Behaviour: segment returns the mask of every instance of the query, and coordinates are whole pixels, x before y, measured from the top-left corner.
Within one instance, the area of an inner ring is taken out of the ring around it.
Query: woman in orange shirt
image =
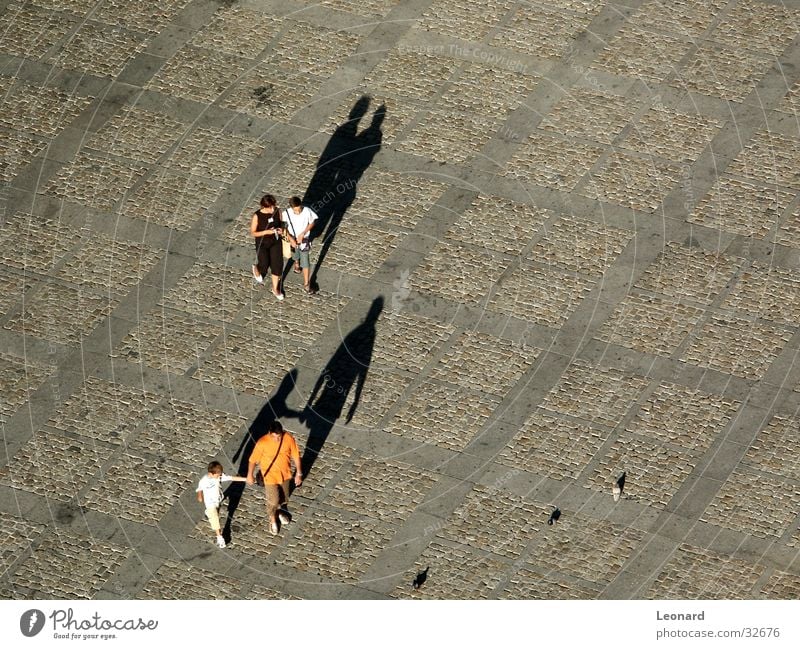
[[[263,477],[270,523],[270,530],[273,535],[278,534],[278,518],[282,524],[287,524],[291,519],[287,507],[292,475],[291,461],[295,466],[294,484],[298,488],[302,483],[302,471],[299,450],[295,440],[291,433],[285,431],[279,421],[272,421],[267,428],[267,434],[259,439],[249,459],[248,473],[246,478],[248,486],[254,484],[254,471],[257,463]]]

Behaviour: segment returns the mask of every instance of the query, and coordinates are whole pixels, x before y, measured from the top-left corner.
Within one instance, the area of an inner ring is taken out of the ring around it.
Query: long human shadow
[[[374,111],[369,127],[358,133],[358,125],[367,112],[372,98],[364,94],[353,105],[346,121],[337,127],[319,158],[314,174],[306,190],[303,201],[317,213],[318,217],[312,233],[314,239],[321,242],[310,277],[311,284],[318,288],[317,275],[334,239],[345,214],[356,198],[358,182],[381,148],[383,135],[381,127],[386,115],[386,107],[383,103]]]
[[[301,461],[304,473],[308,475],[334,425],[341,416],[351,391],[355,390],[352,401],[345,416],[345,423],[349,423],[357,410],[371,361],[376,335],[376,322],[383,309],[384,301],[383,297],[377,297],[373,302],[363,322],[347,334],[322,371],[310,395],[303,414],[309,430],[309,436]]]
[[[288,407],[286,400],[296,385],[297,370],[293,369],[283,377],[276,391],[264,405],[248,427],[238,449],[232,458],[233,462],[239,461],[236,475],[246,475],[248,470],[249,458],[259,438],[265,434],[267,425],[272,421],[286,417],[297,417],[302,413]],[[243,495],[246,483],[240,482],[232,482],[225,491],[225,496],[228,500],[227,517],[223,530],[223,536],[228,543],[231,538],[231,529],[234,516]]]

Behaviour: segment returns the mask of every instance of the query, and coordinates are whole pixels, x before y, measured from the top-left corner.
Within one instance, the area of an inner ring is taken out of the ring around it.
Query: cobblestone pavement
[[[7,598],[482,598],[575,599],[615,598],[790,599],[800,598],[800,282],[794,277],[800,263],[800,2],[761,0],[409,0],[235,0],[0,0],[0,428],[0,507],[5,523],[0,548],[0,596]],[[293,518],[274,538],[266,528],[264,491],[234,483],[222,512],[229,547],[218,550],[193,491],[212,458],[233,473],[245,469],[252,439],[274,415],[296,433],[308,476],[290,500]],[[320,293],[305,295],[300,277],[287,269],[284,303],[251,280],[250,216],[265,192],[305,196],[322,216],[312,252]],[[624,474],[624,489],[616,501],[611,489]],[[427,579],[417,591],[410,584],[424,570]]]

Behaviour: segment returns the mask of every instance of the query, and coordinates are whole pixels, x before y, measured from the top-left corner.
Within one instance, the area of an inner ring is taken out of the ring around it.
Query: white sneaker
[[[260,284],[263,284],[263,278],[259,273],[256,265],[252,265],[252,271],[253,277],[256,282]]]
[[[216,541],[218,546],[218,547],[222,549],[226,547],[226,543],[223,537],[222,536],[218,536]]]
[[[279,302],[284,300],[284,294],[282,293],[275,293],[273,290],[273,294]]]
[[[270,522],[270,531],[273,536],[276,536],[278,533],[278,528],[277,523],[273,522]]]

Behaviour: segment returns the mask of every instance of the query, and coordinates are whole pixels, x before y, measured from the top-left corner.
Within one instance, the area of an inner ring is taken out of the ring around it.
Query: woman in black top
[[[257,259],[257,264],[252,267],[254,279],[259,283],[263,283],[263,278],[267,271],[271,271],[272,291],[278,301],[285,299],[280,287],[283,262],[281,239],[282,229],[280,214],[275,196],[268,194],[262,197],[259,210],[254,213],[251,222],[251,233],[255,240]]]

